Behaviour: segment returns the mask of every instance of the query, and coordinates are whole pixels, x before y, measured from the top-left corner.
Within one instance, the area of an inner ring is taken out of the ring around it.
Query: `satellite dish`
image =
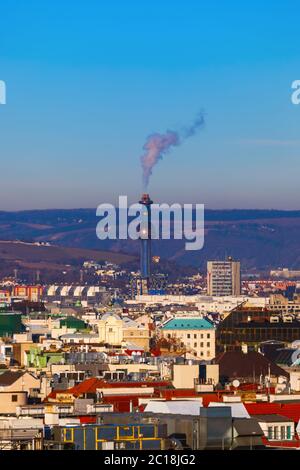
[[[236,379],[234,381],[233,379],[232,385],[236,388],[238,388],[240,384],[240,381]]]
[[[296,349],[292,354],[290,359],[291,359],[292,364],[291,364],[292,366],[296,366],[300,364],[300,349]]]

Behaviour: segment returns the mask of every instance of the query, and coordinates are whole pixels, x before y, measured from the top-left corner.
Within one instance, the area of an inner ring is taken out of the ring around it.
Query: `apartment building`
[[[161,333],[165,338],[169,339],[173,337],[177,339],[181,342],[181,346],[186,348],[187,352],[198,359],[209,360],[213,359],[215,356],[215,329],[212,323],[211,323],[205,319],[193,318],[179,318],[177,317],[170,320],[162,326]]]
[[[241,293],[241,286],[240,265],[240,261],[235,261],[230,257],[225,261],[207,261],[207,291],[208,295],[213,296],[239,296]]]

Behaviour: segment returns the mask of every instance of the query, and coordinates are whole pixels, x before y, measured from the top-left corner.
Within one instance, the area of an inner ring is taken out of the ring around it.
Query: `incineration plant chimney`
[[[144,206],[144,210],[142,216],[143,223],[142,223],[140,240],[141,244],[140,263],[141,278],[143,286],[143,293],[148,290],[149,282],[151,274],[151,204],[154,202],[150,199],[149,194],[143,194],[139,203]]]

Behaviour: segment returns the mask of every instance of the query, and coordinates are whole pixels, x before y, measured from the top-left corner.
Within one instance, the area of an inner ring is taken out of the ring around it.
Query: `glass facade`
[[[286,323],[282,321],[277,323],[270,322],[271,313],[262,309],[246,309],[235,309],[221,322],[217,329],[217,347],[219,351],[238,349],[243,344],[256,346],[265,341],[270,340],[276,340],[288,343],[300,338],[300,322],[296,321]]]

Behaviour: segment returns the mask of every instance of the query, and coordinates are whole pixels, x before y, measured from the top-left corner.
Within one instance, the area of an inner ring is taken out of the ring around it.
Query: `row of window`
[[[211,353],[208,349],[206,352],[202,351],[194,352],[194,356],[196,357],[198,356],[202,357],[206,356],[204,357],[210,357],[211,355]],[[185,345],[183,342],[181,342],[181,347],[184,347]],[[189,347],[190,347],[190,344],[188,343],[187,342],[186,346]],[[194,347],[196,347],[197,343],[194,343]]]
[[[207,333],[206,335],[202,333],[200,334],[180,333],[177,335],[181,337],[186,336],[186,338],[191,339],[193,335],[194,340],[195,339],[198,339],[199,335],[200,335],[200,338],[203,339],[205,338],[210,339],[210,333]],[[171,335],[168,335],[168,337],[171,337]],[[175,335],[176,337],[176,332]]]
[[[210,350],[209,352],[208,350],[204,356],[204,352],[202,350],[199,354],[196,352],[194,352],[194,356],[196,357],[200,357],[198,356],[202,357],[206,356],[207,358],[211,356],[210,354]]]
[[[272,426],[274,427],[269,426],[267,432],[268,430],[268,439],[271,440],[287,440],[292,439],[292,433],[291,426]]]
[[[204,344],[204,342],[200,342],[199,347],[201,348],[205,347]],[[198,348],[198,343],[195,342],[194,344],[193,342],[193,346],[194,348]],[[207,348],[210,348],[210,342],[207,342],[206,345]],[[191,343],[189,342],[185,343],[188,345],[186,346],[191,346]]]

